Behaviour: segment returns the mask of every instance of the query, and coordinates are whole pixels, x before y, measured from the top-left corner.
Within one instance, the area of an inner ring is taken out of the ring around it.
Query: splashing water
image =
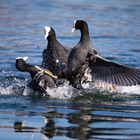
[[[100,94],[100,96],[104,95],[108,96],[113,95],[115,98],[115,95],[118,99],[118,94],[122,94],[121,93],[123,94],[119,96],[122,96],[131,95],[135,94],[140,95],[140,86],[121,87],[117,87],[117,94],[112,92],[112,93],[100,88],[96,88],[95,84],[93,83],[87,83],[82,85],[84,89],[79,90],[74,88],[71,86],[70,86],[68,81],[67,80],[64,84],[64,85],[58,87],[52,88],[48,87],[47,90],[47,96],[48,94],[50,98],[64,99],[68,99],[73,98],[80,96],[88,96],[88,94],[91,96],[95,97],[97,95],[95,94]],[[24,96],[33,95],[37,93],[38,94],[44,96],[46,96],[46,93],[41,94],[36,91],[33,90],[29,85],[29,83],[32,81],[28,78],[24,78],[26,79],[19,77],[12,76],[8,76],[5,78],[1,78],[0,81],[0,95],[16,95],[16,96],[20,95]]]
[[[9,76],[8,77],[1,79],[0,80],[0,95],[24,95],[24,96],[28,95],[31,91],[31,90],[28,86],[28,84],[30,80],[28,79],[22,79],[17,77]]]
[[[74,88],[69,85],[67,81],[66,83],[63,84],[65,85],[55,88],[48,88],[47,91],[51,98],[67,99],[68,99],[74,96]]]
[[[36,94],[36,90],[35,92],[32,88],[31,89],[29,85],[31,81],[31,80],[27,78],[25,79],[18,77],[10,76],[8,76],[5,78],[0,79],[0,95],[21,95],[25,96],[29,95]],[[48,86],[47,91],[47,92],[50,97],[50,98],[67,99],[68,99],[74,96],[74,94],[78,91],[72,87],[67,83],[69,82],[64,82],[66,83],[62,86],[55,88],[49,88]],[[45,96],[46,94],[44,93],[43,95]]]

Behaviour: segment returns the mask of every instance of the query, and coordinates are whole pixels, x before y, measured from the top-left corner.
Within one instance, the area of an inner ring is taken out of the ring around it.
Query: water
[[[42,52],[46,45],[42,29],[46,26],[51,26],[55,29],[59,41],[67,47],[72,47],[79,41],[79,32],[70,33],[74,19],[83,19],[87,21],[89,25],[91,40],[92,38],[93,45],[102,55],[112,61],[140,68],[140,18],[140,0],[105,0],[73,0],[69,1],[61,0],[23,0],[21,1],[17,0],[13,1],[5,0],[1,0],[0,3],[0,81],[0,140],[45,140],[49,139],[58,140],[63,140],[78,139],[82,140],[86,139],[107,140],[117,140],[121,139],[128,140],[140,140],[140,95],[124,93],[125,94],[104,92],[96,89],[80,91],[74,90],[72,95],[71,87],[67,86],[57,89],[51,90],[51,99],[42,94],[34,91],[28,86],[30,79],[29,73],[22,73],[16,70],[15,65],[15,58],[21,56],[28,56],[29,58],[28,63],[39,65],[42,60]]]

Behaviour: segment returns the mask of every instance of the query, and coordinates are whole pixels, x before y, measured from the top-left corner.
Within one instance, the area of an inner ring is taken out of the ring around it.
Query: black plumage
[[[110,85],[115,89],[116,86],[125,86],[140,85],[140,70],[122,65],[112,62],[109,61],[101,57],[96,50],[92,49],[92,44],[90,40],[88,26],[86,22],[81,20],[77,20],[74,24],[74,28],[80,30],[81,33],[81,37],[79,42],[71,51],[71,52],[65,48],[57,41],[54,29],[51,27],[47,27],[48,30],[45,30],[45,38],[47,38],[48,42],[47,48],[43,51],[43,56],[42,67],[51,71],[54,75],[58,75],[58,78],[65,78],[69,80],[70,84],[76,88],[82,88],[81,83],[87,79],[88,82],[88,78],[83,78],[87,70],[92,76],[92,82],[96,82],[100,84],[102,84],[103,82],[104,87]],[[58,80],[56,81],[51,77],[43,73],[38,69],[35,67],[31,65],[26,63],[23,59],[17,59],[16,62],[16,68],[21,71],[25,72],[29,72],[33,80],[37,86],[41,87],[41,89],[46,90],[48,86],[49,87],[53,87],[57,85],[57,81],[60,81]]]
[[[60,73],[61,65],[65,66],[66,65],[69,52],[69,50],[62,46],[57,40],[55,32],[53,28],[47,26],[46,28],[45,26],[44,32],[45,30],[45,36],[48,38],[46,38],[48,41],[47,48],[44,50],[42,55],[43,55],[42,67],[51,71],[54,75],[58,75],[59,71]],[[46,36],[46,34],[47,34],[49,35]],[[47,30],[48,29],[50,30]]]
[[[16,61],[15,65],[18,70],[24,72],[29,72],[32,78],[35,77],[33,76],[39,72],[39,70],[35,68],[35,67],[31,65],[26,63],[24,58],[17,58]]]
[[[120,86],[126,86],[139,85],[140,83],[140,70],[135,68],[133,68],[126,66],[115,63],[102,58],[101,56],[93,54],[91,54],[91,56],[93,55],[93,59],[89,59],[89,66],[92,71],[91,72],[93,80],[93,81],[97,81],[109,84]]]
[[[85,60],[87,56],[88,52],[90,52],[92,49],[92,44],[90,40],[89,33],[88,25],[85,21],[81,20],[76,20],[74,23],[73,29],[78,30],[80,30],[81,34],[81,37],[79,42],[71,51],[68,57],[68,60],[66,69],[61,73],[60,77],[63,77],[70,81],[70,84],[74,85],[75,87],[77,83],[78,85],[77,76],[82,66],[85,62]],[[78,79],[80,79],[79,77]]]
[[[26,61],[22,58],[17,58],[16,61],[15,66],[16,64],[16,68],[20,71],[25,72],[29,72],[31,76],[32,80],[32,87],[37,90],[40,91],[46,92],[47,88],[50,87],[55,87],[56,85],[56,81],[48,75],[46,74],[45,74],[43,70],[45,70],[45,69],[37,67],[38,66],[34,66],[25,62]]]

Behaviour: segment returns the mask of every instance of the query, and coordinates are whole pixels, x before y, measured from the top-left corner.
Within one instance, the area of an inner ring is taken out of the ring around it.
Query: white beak
[[[50,29],[51,31],[51,27],[47,26],[46,25],[44,29],[45,37],[45,41],[49,35]]]
[[[76,30],[74,26],[71,31],[72,33]]]

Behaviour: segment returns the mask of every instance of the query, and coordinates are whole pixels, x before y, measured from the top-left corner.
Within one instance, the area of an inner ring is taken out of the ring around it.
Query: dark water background
[[[44,97],[34,91],[28,87],[28,84],[30,77],[28,73],[22,73],[16,70],[15,65],[15,59],[19,56],[28,56],[29,58],[28,62],[37,65],[41,64],[42,58],[42,50],[46,47],[46,43],[44,40],[43,29],[46,25],[51,26],[55,29],[58,39],[61,43],[68,47],[72,47],[79,41],[80,32],[70,33],[74,19],[83,19],[87,21],[89,25],[91,40],[92,38],[93,45],[102,55],[112,61],[140,68],[140,0],[69,0],[71,1],[61,0],[0,0],[0,140],[45,140],[49,139],[58,140],[78,139],[83,140],[87,139],[106,140],[117,140],[121,139],[128,140],[140,140],[140,94],[119,94],[95,91],[86,91],[76,97],[68,99],[57,99]]]

